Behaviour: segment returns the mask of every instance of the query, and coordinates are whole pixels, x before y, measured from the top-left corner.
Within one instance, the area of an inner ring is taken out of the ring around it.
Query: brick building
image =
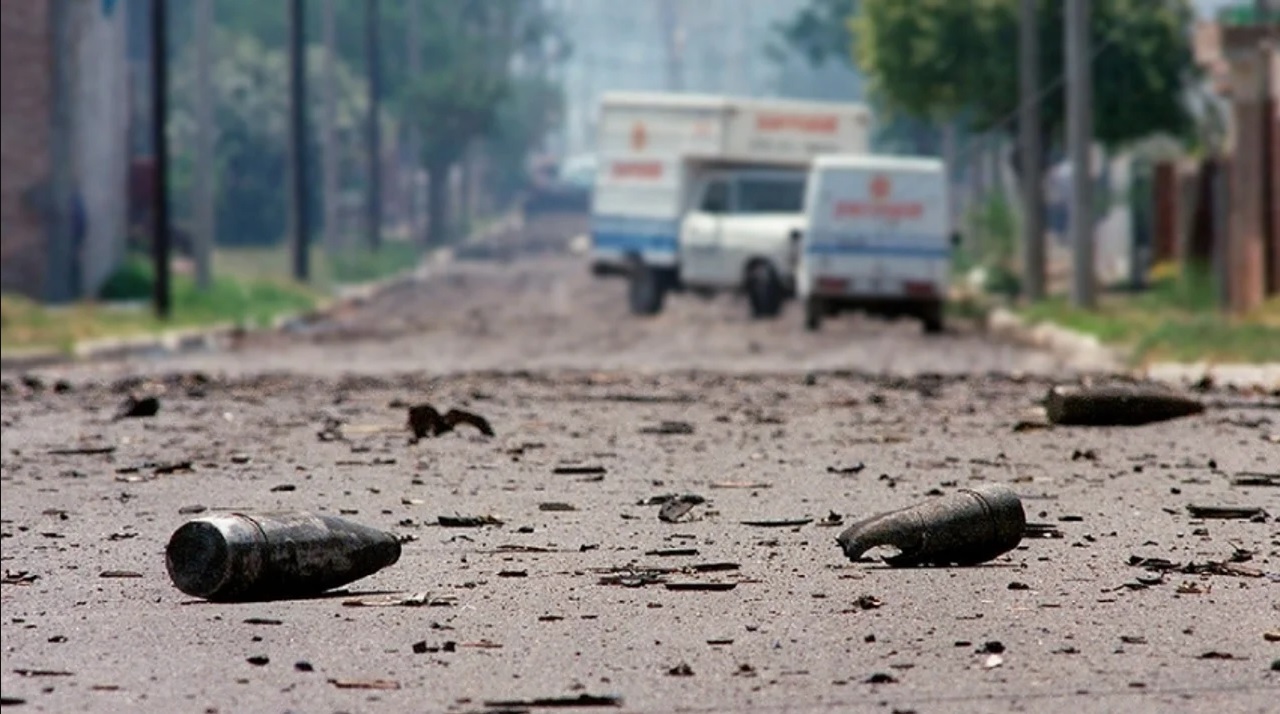
[[[72,221],[81,226],[72,256],[63,262],[50,259],[51,160],[54,139],[55,57],[53,0],[0,0],[0,169],[0,290],[45,298],[54,279],[62,279],[72,295],[92,295],[123,257],[127,216],[126,185],[129,150],[129,88],[126,55],[126,4],[111,0],[67,0],[63,1],[66,44],[62,56],[69,61],[67,100],[71,118],[65,137],[79,216]]]
[[[4,0],[0,5],[0,175],[0,291],[41,295],[46,264],[44,222],[38,199],[39,188],[49,175],[49,155],[51,128],[52,72],[47,1]]]

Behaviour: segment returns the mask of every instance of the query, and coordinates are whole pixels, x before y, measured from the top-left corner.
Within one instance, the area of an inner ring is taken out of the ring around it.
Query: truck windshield
[[[752,214],[765,213],[801,213],[803,209],[805,186],[804,176],[793,177],[743,178],[737,180],[736,213]]]

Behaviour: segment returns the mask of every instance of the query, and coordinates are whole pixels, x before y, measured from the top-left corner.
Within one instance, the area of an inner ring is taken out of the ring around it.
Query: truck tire
[[[820,330],[822,321],[826,312],[826,307],[819,298],[813,297],[809,297],[804,304],[804,321],[805,327],[808,331],[815,332]]]
[[[748,270],[746,284],[751,316],[757,319],[775,318],[779,315],[785,297],[782,282],[776,270],[767,262],[757,262]]]
[[[942,303],[933,303],[923,309],[920,314],[920,318],[922,323],[924,333],[928,335],[935,335],[943,333],[945,328],[944,309]]]
[[[631,314],[642,316],[649,316],[658,314],[662,310],[667,286],[660,272],[642,263],[638,262],[632,265],[629,278],[628,295]]]

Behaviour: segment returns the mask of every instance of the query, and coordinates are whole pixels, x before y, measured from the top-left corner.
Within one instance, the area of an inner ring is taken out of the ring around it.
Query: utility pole
[[[307,207],[307,139],[306,116],[306,64],[304,51],[305,15],[303,0],[291,0],[289,8],[290,102],[290,157],[291,161],[290,184],[290,210],[293,250],[293,277],[300,282],[307,282],[309,278],[309,217]]]
[[[170,242],[168,192],[168,157],[166,131],[167,105],[167,33],[166,0],[151,0],[152,131],[154,148],[153,219],[152,248],[154,272],[153,301],[156,317],[167,321],[171,313],[170,274]]]
[[[668,91],[679,92],[683,90],[683,66],[684,34],[679,9],[673,0],[663,0],[659,8],[660,16],[660,23],[665,54],[666,82]]]
[[[321,118],[323,177],[323,216],[326,253],[331,257],[339,250],[338,231],[339,213],[338,148],[335,122],[337,100],[336,77],[336,33],[335,0],[323,0],[322,11],[322,29],[324,49],[323,74],[323,109]]]
[[[1095,305],[1093,191],[1091,176],[1092,110],[1092,92],[1089,31],[1090,0],[1066,0],[1067,134],[1071,171],[1071,203],[1069,217],[1073,248],[1072,305],[1091,310]]]
[[[76,296],[78,289],[73,280],[75,262],[79,259],[74,246],[73,210],[75,186],[72,144],[74,139],[74,118],[72,110],[73,59],[71,11],[74,3],[69,0],[52,0],[48,7],[53,46],[52,59],[53,85],[51,89],[50,182],[45,212],[48,238],[43,293],[50,303],[69,302]]]
[[[1045,262],[1042,153],[1040,137],[1040,108],[1038,100],[1039,82],[1038,72],[1039,52],[1036,0],[1020,0],[1019,62],[1019,151],[1023,205],[1023,284],[1025,298],[1034,301],[1042,300],[1045,293]]]
[[[196,97],[197,151],[194,181],[195,214],[194,257],[197,287],[205,291],[211,286],[211,251],[215,234],[214,146],[215,138],[213,95],[211,76],[212,54],[210,37],[214,20],[212,0],[197,0],[195,13],[196,73]]]
[[[370,249],[377,251],[381,246],[381,184],[379,104],[380,96],[379,0],[366,0],[366,54],[368,78],[368,120],[367,129],[369,184],[367,200],[367,217]]]
[[[407,203],[411,243],[416,243],[419,239],[419,195],[420,153],[421,145],[418,126],[411,120],[407,123],[407,143],[410,160],[410,174],[408,185]],[[408,0],[407,51],[410,83],[418,82],[422,74],[421,41],[421,0]]]

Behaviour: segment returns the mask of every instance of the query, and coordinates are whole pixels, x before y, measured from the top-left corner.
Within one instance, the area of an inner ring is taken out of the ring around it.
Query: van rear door
[[[950,259],[945,178],[941,162],[929,159],[906,159],[862,157],[845,163],[833,163],[817,167],[816,195],[810,203],[809,232],[805,240],[806,283],[811,294],[916,300],[938,300],[944,296]]]

